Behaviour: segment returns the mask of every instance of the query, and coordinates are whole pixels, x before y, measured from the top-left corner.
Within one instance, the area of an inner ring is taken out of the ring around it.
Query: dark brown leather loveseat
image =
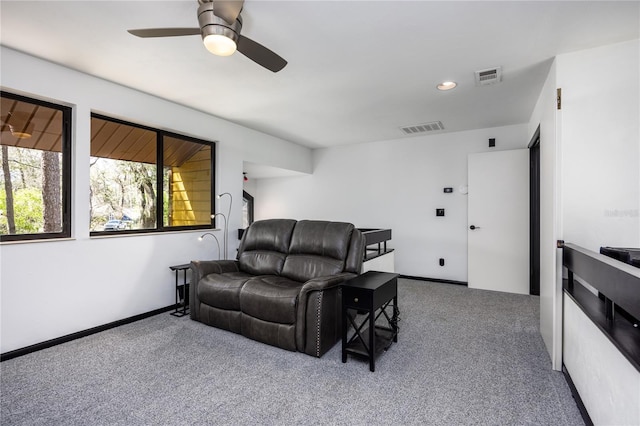
[[[319,357],[332,347],[340,338],[341,298],[340,283],[361,273],[365,247],[363,234],[350,223],[283,219],[256,221],[245,231],[239,247],[236,260],[209,261],[191,261],[192,281],[190,288],[190,318],[206,324],[231,331],[265,343]]]

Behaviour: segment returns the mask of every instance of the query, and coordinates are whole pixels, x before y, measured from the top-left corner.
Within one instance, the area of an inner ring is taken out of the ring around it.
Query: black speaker
[[[640,248],[626,248],[604,247],[600,247],[600,253],[602,254],[620,261],[634,266],[640,268]]]

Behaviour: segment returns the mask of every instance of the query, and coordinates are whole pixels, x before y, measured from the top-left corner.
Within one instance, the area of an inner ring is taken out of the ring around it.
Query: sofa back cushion
[[[337,274],[343,272],[350,246],[351,236],[355,228],[351,223],[303,220],[298,222],[294,228],[289,249],[289,254],[286,259],[282,271],[282,275],[291,279],[302,282],[318,277]]]
[[[345,272],[349,272],[357,274],[361,274],[362,270],[363,262],[366,248],[364,235],[357,227],[352,233],[349,250],[345,265]]]
[[[274,275],[279,275],[283,268],[284,262],[288,252],[293,230],[296,224],[296,220],[286,219],[271,219],[254,222],[245,232],[239,248],[237,257],[240,271],[255,275],[261,275],[265,274]]]

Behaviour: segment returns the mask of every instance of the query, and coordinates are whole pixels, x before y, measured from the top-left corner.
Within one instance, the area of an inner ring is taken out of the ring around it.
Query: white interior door
[[[524,294],[529,294],[529,151],[524,149],[471,154],[468,158],[468,287],[473,288]]]

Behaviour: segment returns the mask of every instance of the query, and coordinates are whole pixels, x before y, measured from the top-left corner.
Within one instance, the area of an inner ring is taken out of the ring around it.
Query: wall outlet
[[[443,208],[438,208],[440,209],[436,209],[436,216],[445,216],[445,209]]]

